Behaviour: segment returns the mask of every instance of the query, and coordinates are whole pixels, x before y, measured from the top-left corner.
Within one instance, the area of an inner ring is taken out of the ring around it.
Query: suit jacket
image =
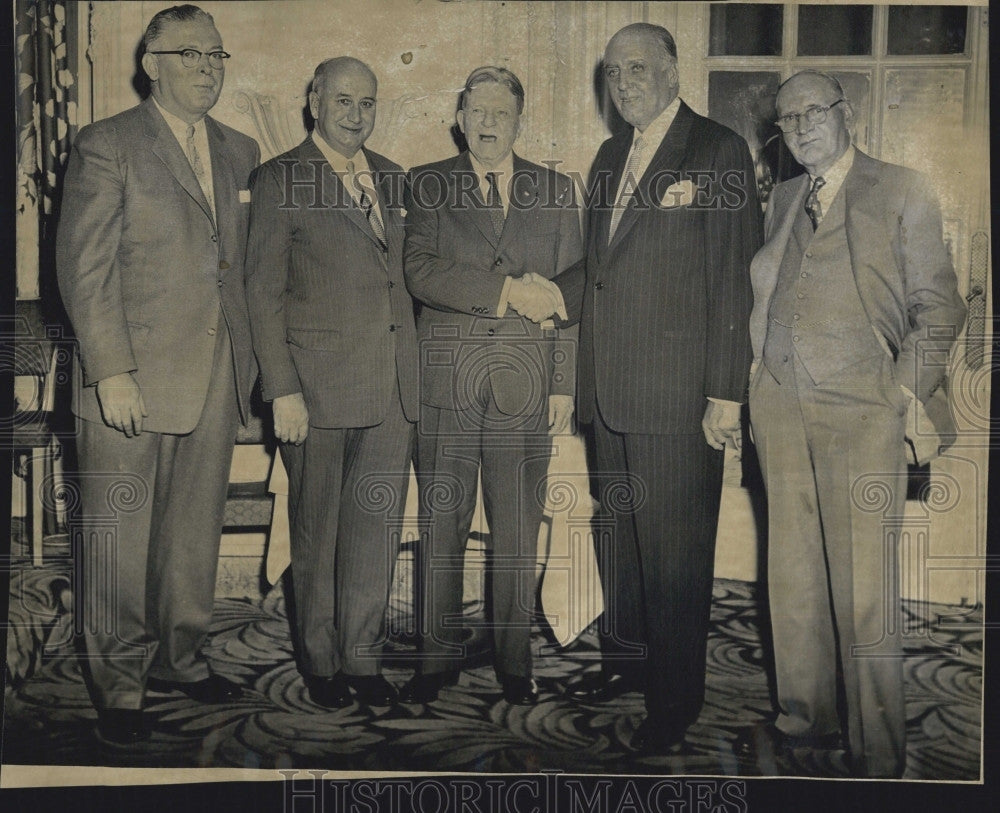
[[[411,170],[407,187],[405,272],[408,289],[423,305],[418,319],[422,403],[450,410],[469,406],[481,376],[488,376],[497,407],[506,414],[533,414],[546,408],[548,394],[572,394],[575,387],[575,332],[545,330],[509,308],[502,319],[496,316],[505,278],[532,272],[549,279],[576,261],[582,253],[579,222],[572,182],[569,177],[514,156],[507,215],[502,234],[497,237],[468,153]]]
[[[402,270],[403,223],[399,208],[403,170],[387,158],[365,149],[365,155],[374,176],[388,249],[384,254],[364,215],[310,136],[302,144],[262,165],[250,180],[253,197],[247,267],[247,290],[254,346],[259,361],[265,401],[302,391],[312,425],[321,428],[357,428],[381,424],[397,385],[405,414],[411,421],[417,418],[416,347],[412,301],[405,288]]]
[[[180,434],[192,431],[199,420],[209,384],[220,304],[230,336],[241,415],[247,417],[249,394],[258,373],[251,346],[243,273],[249,209],[246,199],[247,180],[260,155],[256,141],[210,118],[205,119],[212,167],[215,213],[211,210],[184,152],[151,98],[136,107],[83,128],[75,139],[67,169],[57,241],[57,272],[61,293],[79,345],[74,382],[73,412],[87,420],[102,421],[95,384],[106,377],[132,371],[140,387],[147,413],[144,430]]]
[[[761,215],[752,160],[745,141],[730,130],[696,114],[683,102],[636,189],[609,245],[608,238],[613,203],[632,143],[632,130],[611,137],[600,147],[591,172],[588,206],[588,245],[585,260],[555,280],[563,290],[571,320],[580,317],[579,418],[591,422],[597,400],[606,424],[614,430],[630,433],[683,434],[700,432],[708,396],[742,402],[751,354],[747,325],[751,307],[749,264],[762,239]],[[688,195],[668,193],[670,187],[696,190]]]
[[[846,234],[854,278],[863,306],[873,327],[895,351],[897,380],[925,403],[946,374],[948,352],[964,323],[966,308],[957,291],[955,272],[943,241],[940,208],[925,178],[913,170],[882,162],[858,151],[842,186],[846,210]],[[751,269],[754,295],[751,329],[755,360],[762,358],[771,298],[795,218],[806,197],[810,183],[808,175],[802,175],[775,186],[766,216],[766,243],[754,259]]]

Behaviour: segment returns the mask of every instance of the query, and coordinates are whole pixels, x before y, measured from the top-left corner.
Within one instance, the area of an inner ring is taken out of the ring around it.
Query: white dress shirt
[[[201,185],[210,204],[213,215],[215,214],[214,193],[211,157],[204,117],[194,123],[194,145],[205,173],[205,182]],[[191,158],[187,150],[187,133],[189,124],[167,110],[158,102],[154,96],[153,101],[180,145],[182,151],[190,162]]]
[[[333,171],[341,179],[356,205],[361,209],[360,192],[362,187],[366,192],[384,227],[385,222],[374,181],[374,174],[370,168],[363,150],[359,148],[352,158],[348,159],[340,153],[329,146],[314,128],[312,135],[312,139],[321,152]],[[352,161],[354,168],[354,182],[351,181],[347,163]]]

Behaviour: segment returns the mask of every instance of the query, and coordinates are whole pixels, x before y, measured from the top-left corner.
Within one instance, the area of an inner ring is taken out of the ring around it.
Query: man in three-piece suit
[[[360,702],[372,705],[394,704],[398,693],[379,672],[386,608],[396,559],[412,449],[413,423],[417,416],[417,357],[412,302],[402,277],[403,225],[399,207],[403,176],[401,167],[363,146],[375,124],[377,81],[369,67],[350,56],[325,60],[316,69],[308,104],[316,127],[302,144],[262,165],[252,180],[253,205],[247,263],[247,292],[254,346],[260,365],[264,399],[273,402],[274,428],[288,475],[294,622],[300,668],[312,700],[324,707],[349,706],[352,689]]]
[[[189,4],[155,14],[143,36],[142,66],[151,81],[152,96],[138,106],[80,130],[69,159],[57,245],[59,287],[79,345],[73,408],[78,417],[85,636],[92,696],[99,715],[98,734],[119,743],[146,737],[141,712],[144,690],[182,691],[201,701],[219,702],[240,696],[240,687],[211,672],[199,650],[211,620],[218,553],[231,457],[238,423],[247,414],[249,393],[256,377],[244,289],[243,264],[249,214],[247,179],[260,158],[256,142],[206,116],[222,90],[227,54],[210,15]]]
[[[942,235],[941,213],[925,179],[916,172],[872,159],[851,146],[852,108],[836,78],[805,70],[783,83],[777,94],[778,123],[790,152],[808,172],[774,188],[766,216],[766,242],[751,265],[755,305],[750,323],[755,363],[750,385],[750,414],[768,495],[768,587],[776,669],[778,714],[775,722],[744,733],[736,749],[749,757],[763,747],[837,747],[843,728],[838,718],[838,652],[846,704],[846,738],[855,775],[899,778],[905,765],[905,726],[896,550],[906,491],[905,427],[942,381],[951,344],[963,326],[965,311]]]
[[[568,695],[583,702],[603,701],[631,689],[644,690],[647,715],[630,742],[638,750],[665,751],[680,742],[702,708],[715,544],[726,441],[739,441],[739,414],[751,355],[747,324],[751,306],[749,262],[761,242],[761,213],[747,144],[732,131],[694,113],[680,98],[675,42],[666,28],[642,23],[625,26],[608,42],[603,67],[608,93],[630,128],[603,143],[592,166],[588,221],[588,244],[585,259],[555,280],[563,293],[571,319],[580,318],[578,417],[593,426],[597,470],[592,473],[602,506],[596,526],[606,609],[601,629],[602,670],[568,686]]]
[[[535,595],[535,565],[551,440],[548,434],[568,431],[573,408],[575,349],[574,337],[538,321],[556,311],[558,297],[531,280],[552,277],[581,255],[580,227],[571,179],[513,154],[524,103],[523,86],[508,69],[486,66],[472,71],[462,92],[456,120],[469,146],[459,156],[411,170],[408,184],[405,263],[406,285],[422,306],[419,318],[421,419],[418,429],[416,466],[426,531],[421,540],[421,664],[402,696],[406,702],[433,702],[440,688],[462,668],[462,598],[464,553],[476,497],[477,474],[481,468],[485,512],[491,534],[492,634],[497,674],[508,702],[527,705],[536,702],[539,693],[532,677],[530,634]]]

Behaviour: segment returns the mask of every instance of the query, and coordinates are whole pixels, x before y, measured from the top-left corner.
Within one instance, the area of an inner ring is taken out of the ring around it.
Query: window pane
[[[966,35],[968,14],[966,6],[891,6],[888,12],[888,55],[956,54],[965,52]]]
[[[758,71],[711,71],[709,77],[709,117],[731,128],[746,140],[754,160],[758,186],[762,201],[766,201],[772,187],[778,182],[799,173],[801,169],[785,148],[778,129],[773,123],[776,116],[774,105],[775,95],[781,79],[779,72]]]
[[[851,6],[800,5],[798,9],[799,16],[798,33],[798,54],[803,56],[826,55],[866,55],[872,53],[872,35],[873,5]]]
[[[782,22],[783,6],[770,4],[712,4],[710,22],[710,55],[752,55],[773,56],[780,55],[783,27]]]

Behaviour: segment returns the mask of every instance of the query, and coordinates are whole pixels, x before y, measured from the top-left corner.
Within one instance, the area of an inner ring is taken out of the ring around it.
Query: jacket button
[[[596,290],[603,290],[604,286],[604,282],[599,282],[594,285]]]
[[[224,271],[229,269],[230,267],[229,263],[225,261],[220,261],[219,265],[219,269]]]
[[[394,288],[394,282],[390,280],[388,284],[388,286],[390,289]]]
[[[797,335],[795,335],[791,338],[793,338],[793,342],[797,342],[800,341],[800,337]]]
[[[396,330],[396,326],[397,325],[393,324],[389,326],[389,331],[391,332],[395,332]]]
[[[211,237],[212,242],[218,242],[218,238],[217,235],[213,234]]]
[[[223,279],[222,281],[221,279],[217,281],[217,287],[221,288],[224,284]]]
[[[502,258],[496,258],[493,266],[498,267],[502,266],[503,262]]]
[[[811,252],[806,252],[805,255],[806,258],[811,258],[813,257],[813,253]]]
[[[491,328],[487,330],[487,332],[489,336],[494,336],[495,334],[495,329]]]
[[[800,300],[805,298],[805,295],[802,293],[798,293],[797,296],[798,300],[799,298]]]
[[[209,328],[207,332],[209,336],[213,336],[216,335],[216,329],[214,328]]]

